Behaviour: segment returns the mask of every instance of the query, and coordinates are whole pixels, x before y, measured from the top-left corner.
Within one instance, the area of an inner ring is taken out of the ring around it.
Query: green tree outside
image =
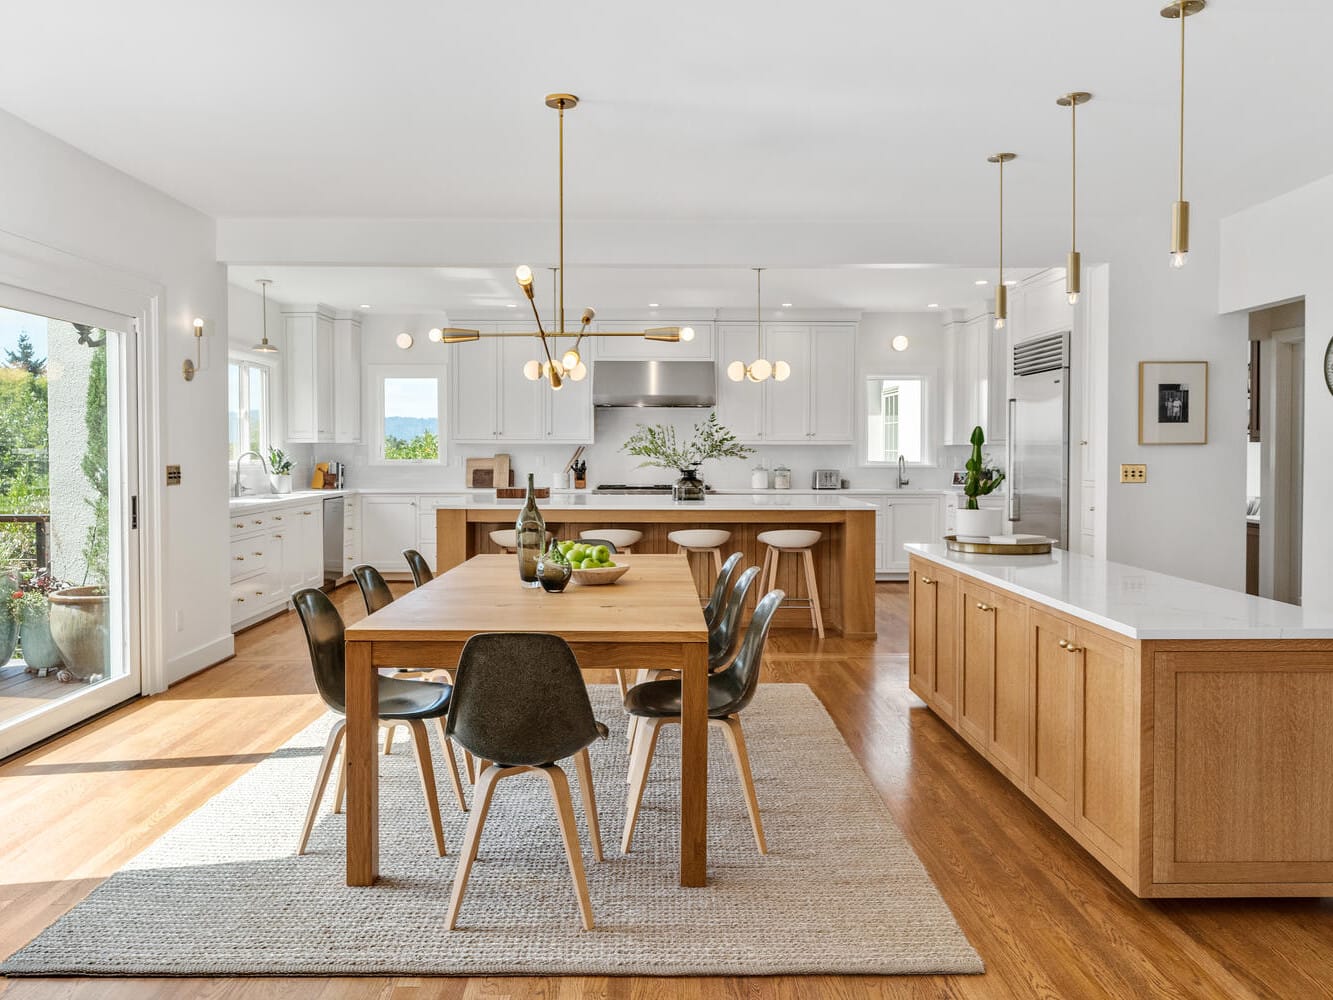
[[[387,435],[384,444],[384,457],[388,460],[436,460],[440,455],[437,434],[427,431],[410,440]]]

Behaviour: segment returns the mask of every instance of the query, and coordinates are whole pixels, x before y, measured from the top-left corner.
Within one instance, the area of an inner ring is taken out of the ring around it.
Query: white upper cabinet
[[[592,373],[580,383],[566,378],[560,390],[554,392],[546,381],[529,381],[522,372],[527,360],[543,360],[540,341],[535,338],[483,338],[478,341],[448,346],[451,372],[450,417],[452,440],[462,443],[590,443],[593,438]],[[594,343],[585,340],[579,349],[591,370]],[[485,333],[500,330],[499,324],[462,323]]]
[[[764,324],[758,336],[754,324],[725,324],[718,327],[720,350],[718,361],[718,418],[744,441],[768,444],[848,444],[854,440],[855,324]],[[735,360],[749,364],[761,357],[772,363],[784,360],[791,368],[791,376],[784,382],[769,380],[763,383],[733,382],[726,375],[726,367]]]
[[[285,350],[282,361],[285,372],[287,407],[287,441],[293,443],[316,442],[355,442],[360,440],[360,389],[362,375],[360,361],[360,321],[355,319],[338,319],[323,307],[284,311]]]
[[[972,431],[978,425],[982,426],[988,442],[1002,440],[1006,437],[1006,375],[1007,339],[1003,331],[995,331],[993,314],[985,313],[966,322],[948,324],[945,329],[946,361],[945,445],[969,445]]]
[[[673,343],[646,340],[634,337],[609,337],[598,340],[597,358],[604,360],[714,360],[714,330],[712,322],[693,322],[667,318],[659,321],[633,321],[619,322],[612,320],[595,323],[594,328],[599,331],[639,332],[656,327],[692,327],[696,334],[692,341]]]

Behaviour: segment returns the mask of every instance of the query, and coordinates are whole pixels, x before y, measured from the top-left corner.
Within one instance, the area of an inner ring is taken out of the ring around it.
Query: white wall
[[[163,461],[182,465],[183,485],[164,491],[161,510],[144,514],[155,519],[163,538],[163,649],[169,678],[180,677],[230,654],[232,648],[228,616],[227,535],[222,531],[199,531],[200,524],[226,524],[225,438],[225,371],[227,304],[222,266],[217,263],[213,220],[1,111],[0,114],[0,230],[124,274],[127,282],[153,281],[165,291],[158,304],[160,376],[157,386],[160,415],[150,414],[144,418],[160,424]],[[180,363],[195,353],[190,322],[196,314],[207,321],[202,370],[192,383],[181,379]],[[145,468],[145,482],[156,482],[163,474],[161,469]]]
[[[1329,275],[1333,270],[1333,246],[1326,237],[1333,220],[1333,175],[1234,215],[1222,221],[1222,249],[1218,306],[1225,312],[1249,311],[1300,298],[1305,299],[1305,408],[1302,601],[1306,606],[1333,610],[1333,569],[1326,556],[1333,548],[1333,521],[1327,517],[1328,498],[1333,491],[1333,446],[1327,432],[1333,425],[1333,399],[1323,381],[1323,355],[1333,333],[1333,294],[1329,287]]]
[[[932,379],[933,411],[941,404],[943,355],[941,317],[938,313],[882,314],[864,314],[859,327],[856,368],[847,377],[858,389],[869,374],[922,374]],[[639,460],[620,451],[620,447],[639,423],[666,423],[685,433],[710,410],[674,409],[596,409],[593,443],[584,453],[591,485],[608,482],[651,483],[671,482],[676,476],[664,470],[635,468]],[[795,487],[809,487],[814,468],[837,467],[856,488],[892,488],[897,470],[858,467],[858,447],[761,447],[753,459],[708,463],[703,471],[710,484],[718,488],[749,488],[751,468],[761,463],[770,468],[783,463],[791,468]],[[347,463],[351,485],[361,487],[444,489],[463,486],[465,458],[491,455],[498,449],[488,445],[449,445],[449,464],[442,469],[398,468],[368,465],[368,441],[356,446],[314,446],[314,460],[336,459]],[[363,364],[438,364],[448,356],[445,350],[425,339],[424,330],[443,324],[443,316],[366,316],[362,329]],[[575,446],[511,446],[503,446],[511,456],[517,483],[530,471],[535,473],[539,485],[548,485],[552,474],[564,468]],[[912,487],[941,488],[948,486],[952,465],[911,469]],[[417,339],[406,352],[395,347],[394,338],[406,330]],[[908,336],[911,345],[906,352],[893,352],[889,342],[899,334]],[[367,384],[363,391],[363,426],[367,426],[373,394]],[[937,443],[942,424],[937,413],[931,415]]]

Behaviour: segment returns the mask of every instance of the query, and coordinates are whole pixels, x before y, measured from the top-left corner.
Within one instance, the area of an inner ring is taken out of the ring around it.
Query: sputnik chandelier
[[[577,333],[566,332],[564,300],[564,113],[576,107],[579,100],[575,95],[558,93],[546,95],[545,104],[559,113],[558,165],[559,265],[554,269],[557,298],[554,328],[548,332],[543,325],[535,300],[534,275],[531,266],[520,264],[515,271],[515,278],[530,304],[537,327],[536,331],[482,333],[477,330],[457,328],[434,329],[429,332],[431,341],[452,344],[476,341],[486,337],[533,337],[540,341],[541,356],[524,363],[523,373],[530,381],[547,380],[553,390],[559,390],[566,379],[578,382],[587,377],[588,369],[579,351],[583,339],[594,337],[641,337],[646,340],[672,343],[693,341],[695,331],[690,327],[660,327],[639,331],[591,331],[589,327],[595,317],[594,308],[584,308]],[[573,338],[573,345],[561,353],[557,342],[553,353],[552,341]]]
[[[739,360],[731,362],[726,369],[729,380],[736,382],[749,381],[759,383],[772,379],[779,382],[787,380],[791,374],[790,365],[785,361],[771,362],[761,357],[748,364]],[[756,333],[762,339],[761,285],[762,268],[754,268],[756,275]]]

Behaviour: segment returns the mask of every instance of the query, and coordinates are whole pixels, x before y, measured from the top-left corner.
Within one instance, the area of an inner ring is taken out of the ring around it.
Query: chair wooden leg
[[[618,669],[614,671],[622,700],[628,692],[630,686],[628,675],[629,671],[624,669]]]
[[[395,724],[386,724],[381,727],[384,733],[384,741],[383,754],[386,756],[391,755],[397,727]]]
[[[479,770],[476,766],[474,757],[468,750],[462,750],[463,756],[465,772],[469,783],[475,786]]]
[[[471,869],[477,855],[482,831],[488,814],[496,781],[507,773],[513,773],[510,769],[483,767],[479,772],[474,794],[473,804],[453,885],[446,920],[446,930],[455,929],[463,896],[470,874]]]
[[[445,719],[438,716],[435,721],[442,752],[446,760],[452,785],[461,811],[467,812],[468,808],[453,753],[452,744],[445,733]]]
[[[719,547],[711,550],[715,567],[716,575],[720,576],[722,572],[723,561]]]
[[[433,831],[438,855],[442,857],[446,855],[446,850],[428,735],[424,723],[420,720],[409,720],[408,726],[411,733],[426,805]]]
[[[333,811],[335,814],[343,812],[346,791],[347,759],[345,753],[342,758],[338,781],[335,793],[335,797]]]
[[[318,813],[318,809],[324,795],[334,762],[339,758],[339,753],[345,732],[346,720],[340,718],[334,723],[327,740],[309,805],[307,815],[296,853],[300,856],[304,853]]]
[[[814,562],[811,550],[807,548],[802,551],[808,593],[811,605],[812,622],[820,639],[825,637],[824,627],[822,619]]]
[[[761,854],[768,853],[744,737],[739,716],[734,715],[709,721],[721,728],[734,758],[746,798],[746,803],[758,849]]]
[[[622,839],[622,853],[629,853],[634,829],[645,788],[661,725],[663,720],[655,718],[642,718],[640,722],[640,733],[631,762],[631,785],[627,799],[626,816]]]
[[[550,764],[539,768],[546,776],[549,783],[562,834],[573,886],[582,917],[582,925],[585,930],[592,930],[594,925],[590,899],[588,892],[573,808],[566,774],[558,765]]]
[[[599,820],[589,751],[585,748],[575,755],[575,760],[583,806],[593,850],[594,859],[601,863],[604,859]]]

